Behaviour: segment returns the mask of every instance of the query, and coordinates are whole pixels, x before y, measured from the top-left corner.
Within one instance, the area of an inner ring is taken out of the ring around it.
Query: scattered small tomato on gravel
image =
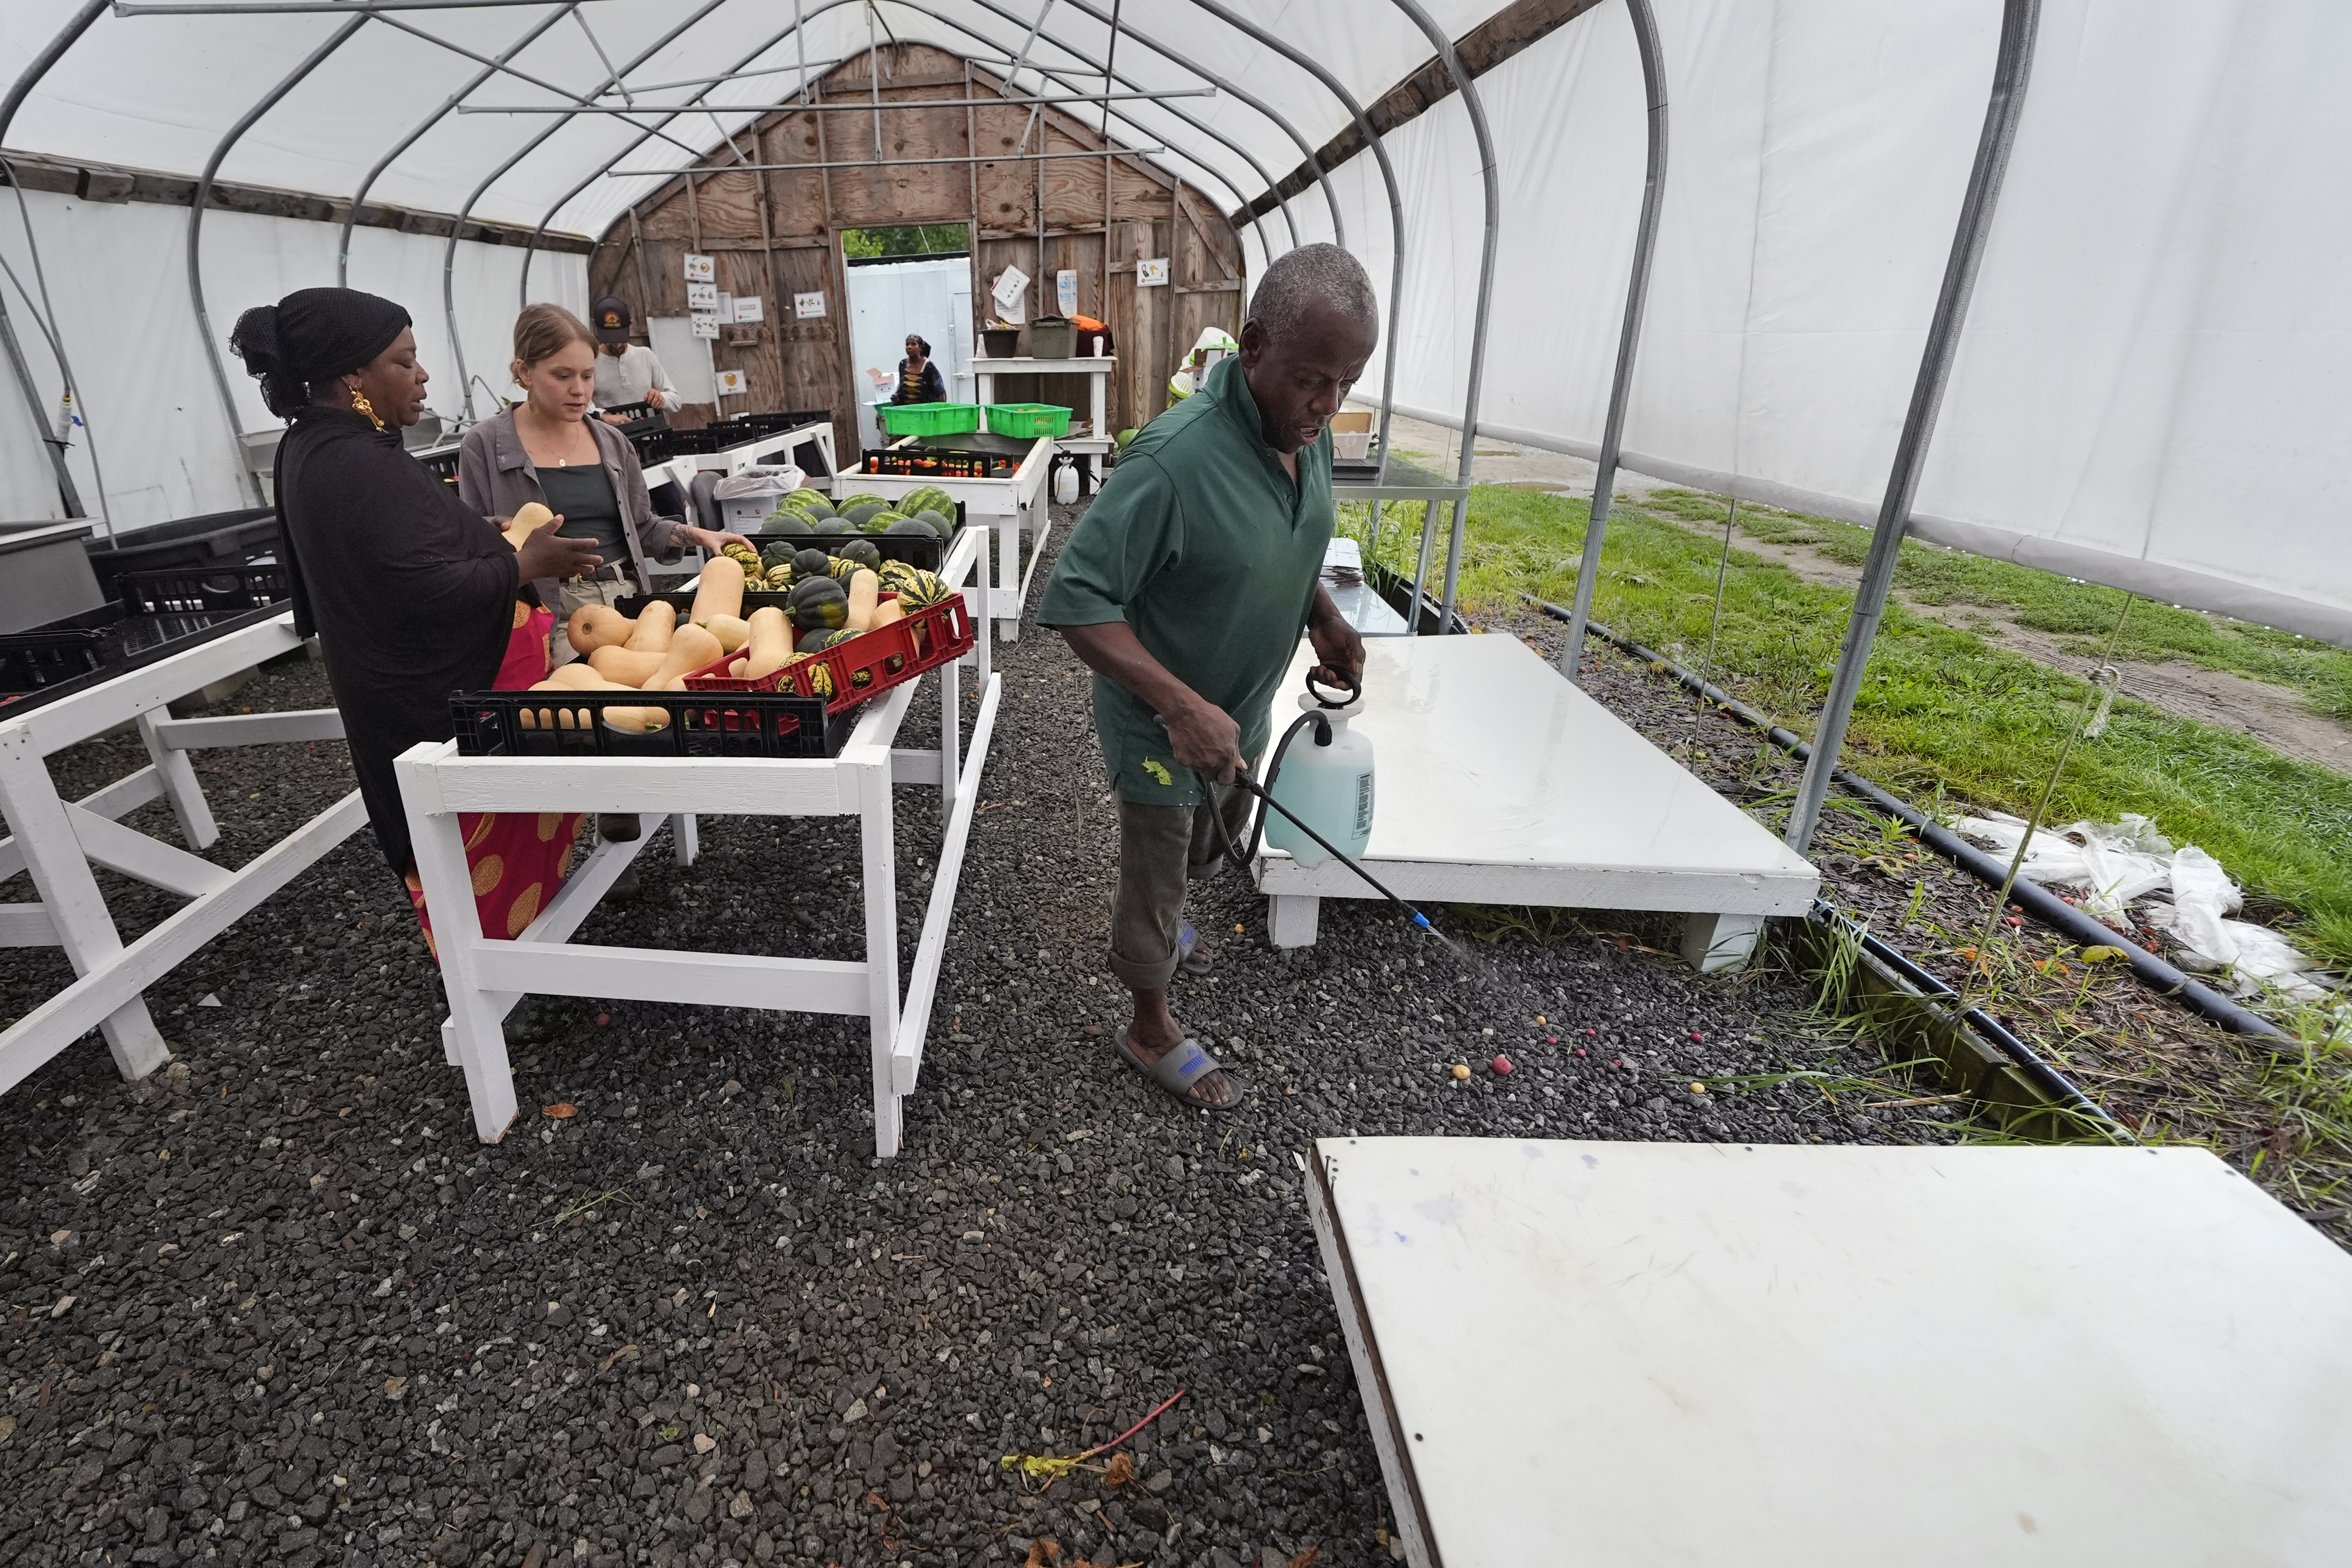
[[[611,1016],[607,1013],[600,1012],[596,1017],[595,1022],[600,1027],[609,1026],[611,1022]]]
[[[1507,1056],[1498,1054],[1491,1060],[1490,1066],[1497,1075],[1507,1075],[1514,1071],[1514,1065]]]
[[[1704,1042],[1705,1038],[1702,1032],[1692,1030],[1689,1033],[1689,1040],[1694,1042]]]
[[[1452,1074],[1457,1081],[1469,1079],[1471,1075],[1471,1071],[1465,1063],[1455,1063],[1452,1069]]]
[[[1612,1065],[1616,1067],[1622,1068],[1624,1064],[1622,1058],[1612,1060]]]
[[[2006,924],[2013,927],[2021,926],[2021,918],[2013,915],[2006,917]]]
[[[1587,1057],[1587,1051],[1582,1047],[1577,1047],[1573,1053],[1580,1058]]]
[[[1588,1028],[1583,1032],[1588,1037],[1592,1037],[1597,1036],[1597,1029]]]
[[[1707,1092],[1705,1083],[1694,1080],[1689,1085],[1690,1091],[1696,1094],[1704,1094]]]

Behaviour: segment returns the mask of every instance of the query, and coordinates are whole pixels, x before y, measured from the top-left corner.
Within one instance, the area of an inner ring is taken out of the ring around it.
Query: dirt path
[[[2123,695],[2166,713],[2243,733],[2283,754],[2352,775],[2352,728],[2311,709],[2299,692],[2242,675],[2180,663],[2150,664],[2120,663]],[[1486,438],[1480,441],[1473,464],[1477,483],[1537,487],[1580,498],[1590,498],[1595,465],[1581,459]],[[2064,648],[2055,637],[2023,627],[1981,606],[1922,604],[1905,598],[1906,606],[1924,617],[1976,632],[1995,645],[2073,674],[2087,674],[2089,660]],[[1854,585],[1855,570],[1809,546],[1760,539],[1735,525],[1735,545],[1746,552],[1783,564],[1805,580],[1847,591]],[[1391,429],[1393,444],[1453,471],[1458,435],[1445,427],[1399,417]],[[1676,485],[1621,470],[1615,493],[1634,503]],[[1647,510],[1644,515],[1719,542],[1720,530]]]

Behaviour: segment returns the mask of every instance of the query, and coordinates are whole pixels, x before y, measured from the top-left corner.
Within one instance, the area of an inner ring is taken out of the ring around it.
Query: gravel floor
[[[1047,1560],[1213,1565],[1384,1562],[1385,1498],[1304,1207],[1297,1155],[1318,1135],[1362,1133],[1760,1141],[1893,1141],[1923,1135],[1797,1085],[1698,1093],[1693,1081],[1840,1063],[1785,977],[1701,978],[1659,951],[1664,925],[1597,919],[1611,934],[1474,941],[1466,965],[1366,903],[1327,904],[1318,946],[1286,958],[1263,943],[1263,904],[1231,878],[1206,890],[1194,919],[1227,938],[1214,977],[1179,983],[1179,1014],[1242,1071],[1249,1103],[1231,1118],[1180,1111],[1108,1054],[1123,1012],[1100,961],[1116,840],[1079,668],[1056,638],[1033,633],[999,657],[1008,689],[968,858],[938,1023],[898,1160],[873,1160],[865,1030],[846,1021],[549,999],[509,1022],[524,1105],[577,1107],[567,1119],[531,1113],[496,1148],[475,1143],[458,1076],[439,1057],[439,992],[399,887],[364,839],[350,842],[149,994],[179,1060],[143,1085],[121,1084],[94,1035],[0,1099],[0,1562],[66,1563],[961,1564]],[[837,825],[705,818],[701,862],[680,871],[656,835],[637,899],[597,913],[588,940],[856,956],[856,845]],[[337,746],[213,753],[202,766],[235,864],[349,787]],[[1134,1480],[1085,1472],[1039,1491],[999,1457],[1076,1452],[1116,1436],[1181,1388],[1184,1397],[1132,1441]],[[911,949],[938,818],[921,790],[899,791],[902,922]],[[15,1018],[60,982],[61,964],[19,948],[0,960],[0,1017]],[[75,793],[138,766],[136,738],[111,737],[58,761]],[[324,700],[314,665],[278,667],[227,706],[300,706]],[[127,930],[161,917],[171,901],[109,880]]]

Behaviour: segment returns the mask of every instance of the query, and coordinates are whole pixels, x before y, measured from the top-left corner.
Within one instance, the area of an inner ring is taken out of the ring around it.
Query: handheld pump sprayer
[[[1263,786],[1244,769],[1236,769],[1234,783],[1262,802],[1245,851],[1235,845],[1219,811],[1211,810],[1228,862],[1246,876],[1272,813],[1277,812],[1309,841],[1343,863],[1427,933],[1439,935],[1425,915],[1391,891],[1300,814],[1319,815],[1335,836],[1350,838],[1357,856],[1368,844],[1372,810],[1372,753],[1369,739],[1347,731],[1347,721],[1361,710],[1360,684],[1351,678],[1345,679],[1346,698],[1335,702],[1319,692],[1314,670],[1306,676],[1307,693],[1298,698],[1303,713],[1282,736],[1270,753]],[[1296,737],[1312,727],[1314,747],[1336,755],[1316,760],[1317,776],[1298,799],[1298,810],[1275,797],[1285,758]],[[1276,848],[1291,849],[1306,863],[1314,863],[1299,843],[1285,844],[1279,823],[1274,840]]]

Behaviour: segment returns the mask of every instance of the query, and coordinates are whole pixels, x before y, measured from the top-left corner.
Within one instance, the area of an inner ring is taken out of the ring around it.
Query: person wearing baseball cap
[[[676,405],[678,397],[663,365],[648,347],[631,343],[632,311],[626,301],[614,294],[598,298],[592,309],[590,325],[599,343],[593,395],[595,407],[606,410],[641,402],[659,411]],[[606,423],[627,423],[622,416],[605,413]]]

